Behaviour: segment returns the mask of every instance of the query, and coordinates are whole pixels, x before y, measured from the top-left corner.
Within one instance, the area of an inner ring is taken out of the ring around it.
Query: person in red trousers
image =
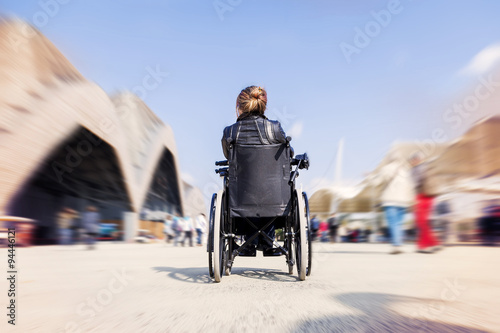
[[[426,194],[424,190],[425,181],[426,165],[422,163],[422,159],[419,153],[414,153],[410,159],[410,162],[412,166],[412,177],[415,184],[416,198],[416,202],[414,211],[418,232],[417,251],[423,253],[433,253],[441,248],[437,239],[434,235],[431,227],[429,218],[433,205],[433,201],[434,197]]]

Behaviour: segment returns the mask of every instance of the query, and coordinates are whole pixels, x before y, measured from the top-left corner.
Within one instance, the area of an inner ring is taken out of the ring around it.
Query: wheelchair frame
[[[288,266],[289,274],[293,274],[293,265],[297,265],[298,278],[302,281],[311,274],[312,254],[308,198],[305,192],[300,193],[295,187],[295,180],[299,174],[298,169],[306,166],[307,155],[305,154],[291,160],[291,165],[296,167],[291,173],[289,182],[290,188],[290,199],[283,215],[266,218],[261,227],[257,227],[250,219],[252,217],[243,217],[244,221],[256,231],[237,248],[233,248],[234,240],[238,236],[235,232],[234,218],[230,217],[227,191],[228,187],[229,165],[228,161],[220,161],[215,163],[216,166],[226,166],[215,170],[223,179],[224,189],[213,194],[210,207],[209,232],[207,246],[210,276],[217,282],[221,281],[223,275],[229,276],[235,259],[254,239],[261,235],[284,255]],[[284,242],[283,246],[263,232],[275,222],[278,217],[285,217],[285,223],[283,227]],[[287,138],[287,148],[289,148],[289,138]]]

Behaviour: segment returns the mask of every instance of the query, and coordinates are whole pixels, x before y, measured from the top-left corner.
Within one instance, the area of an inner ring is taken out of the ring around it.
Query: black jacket
[[[232,143],[235,144],[264,145],[273,144],[286,143],[286,135],[279,122],[267,119],[264,115],[252,114],[244,114],[238,118],[237,122],[234,124],[225,128],[223,133],[222,144],[223,152],[225,157],[229,159],[229,145],[227,141],[228,138],[232,138]],[[292,157],[293,155],[293,148],[292,150]]]

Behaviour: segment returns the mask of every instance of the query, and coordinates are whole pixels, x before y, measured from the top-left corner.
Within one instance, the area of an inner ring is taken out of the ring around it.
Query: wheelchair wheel
[[[217,194],[216,200],[216,204],[214,217],[213,238],[214,241],[213,246],[214,270],[214,278],[215,282],[220,282],[222,278],[224,270],[225,262],[224,253],[225,255],[225,238],[223,237],[224,229],[224,206],[223,208],[224,191],[220,190]]]
[[[306,232],[307,236],[307,244],[308,254],[307,269],[306,276],[310,276],[311,272],[312,262],[312,242],[311,229],[310,220],[309,209],[308,198],[305,192],[302,193],[303,197],[305,206],[305,210],[307,223],[307,228]]]
[[[296,203],[297,203],[296,208],[295,216],[297,217],[295,224],[296,226],[295,230],[296,238],[296,256],[298,276],[301,281],[305,280],[307,274],[308,258],[308,239],[307,226],[306,209],[303,196],[299,195],[298,191],[295,191]]]
[[[214,238],[213,240],[214,235],[213,230],[215,214],[216,202],[217,194],[213,194],[210,206],[210,215],[209,219],[207,243],[208,260],[209,264],[209,275],[212,279],[214,276],[214,270],[213,265],[214,267],[213,256],[213,250]]]

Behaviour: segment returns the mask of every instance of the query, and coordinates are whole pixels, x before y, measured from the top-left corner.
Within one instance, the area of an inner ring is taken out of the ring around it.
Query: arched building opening
[[[153,220],[163,218],[161,212],[172,214],[183,214],[181,203],[180,191],[179,186],[174,158],[171,152],[165,148],[157,165],[143,204],[141,220]],[[143,216],[151,211],[153,216],[158,216],[158,218],[154,218]],[[160,214],[155,214],[156,212]]]
[[[81,214],[88,205],[96,206],[101,216],[101,222],[111,222],[117,224],[118,229],[122,229],[123,212],[132,210],[131,202],[126,189],[120,165],[114,149],[108,144],[87,129],[79,127],[72,135],[53,150],[20,190],[8,204],[8,214],[30,218],[36,220],[36,225],[34,237],[36,244],[48,244],[55,243],[57,239],[57,214],[65,207],[73,209]],[[81,227],[78,217],[74,222],[75,228]]]

